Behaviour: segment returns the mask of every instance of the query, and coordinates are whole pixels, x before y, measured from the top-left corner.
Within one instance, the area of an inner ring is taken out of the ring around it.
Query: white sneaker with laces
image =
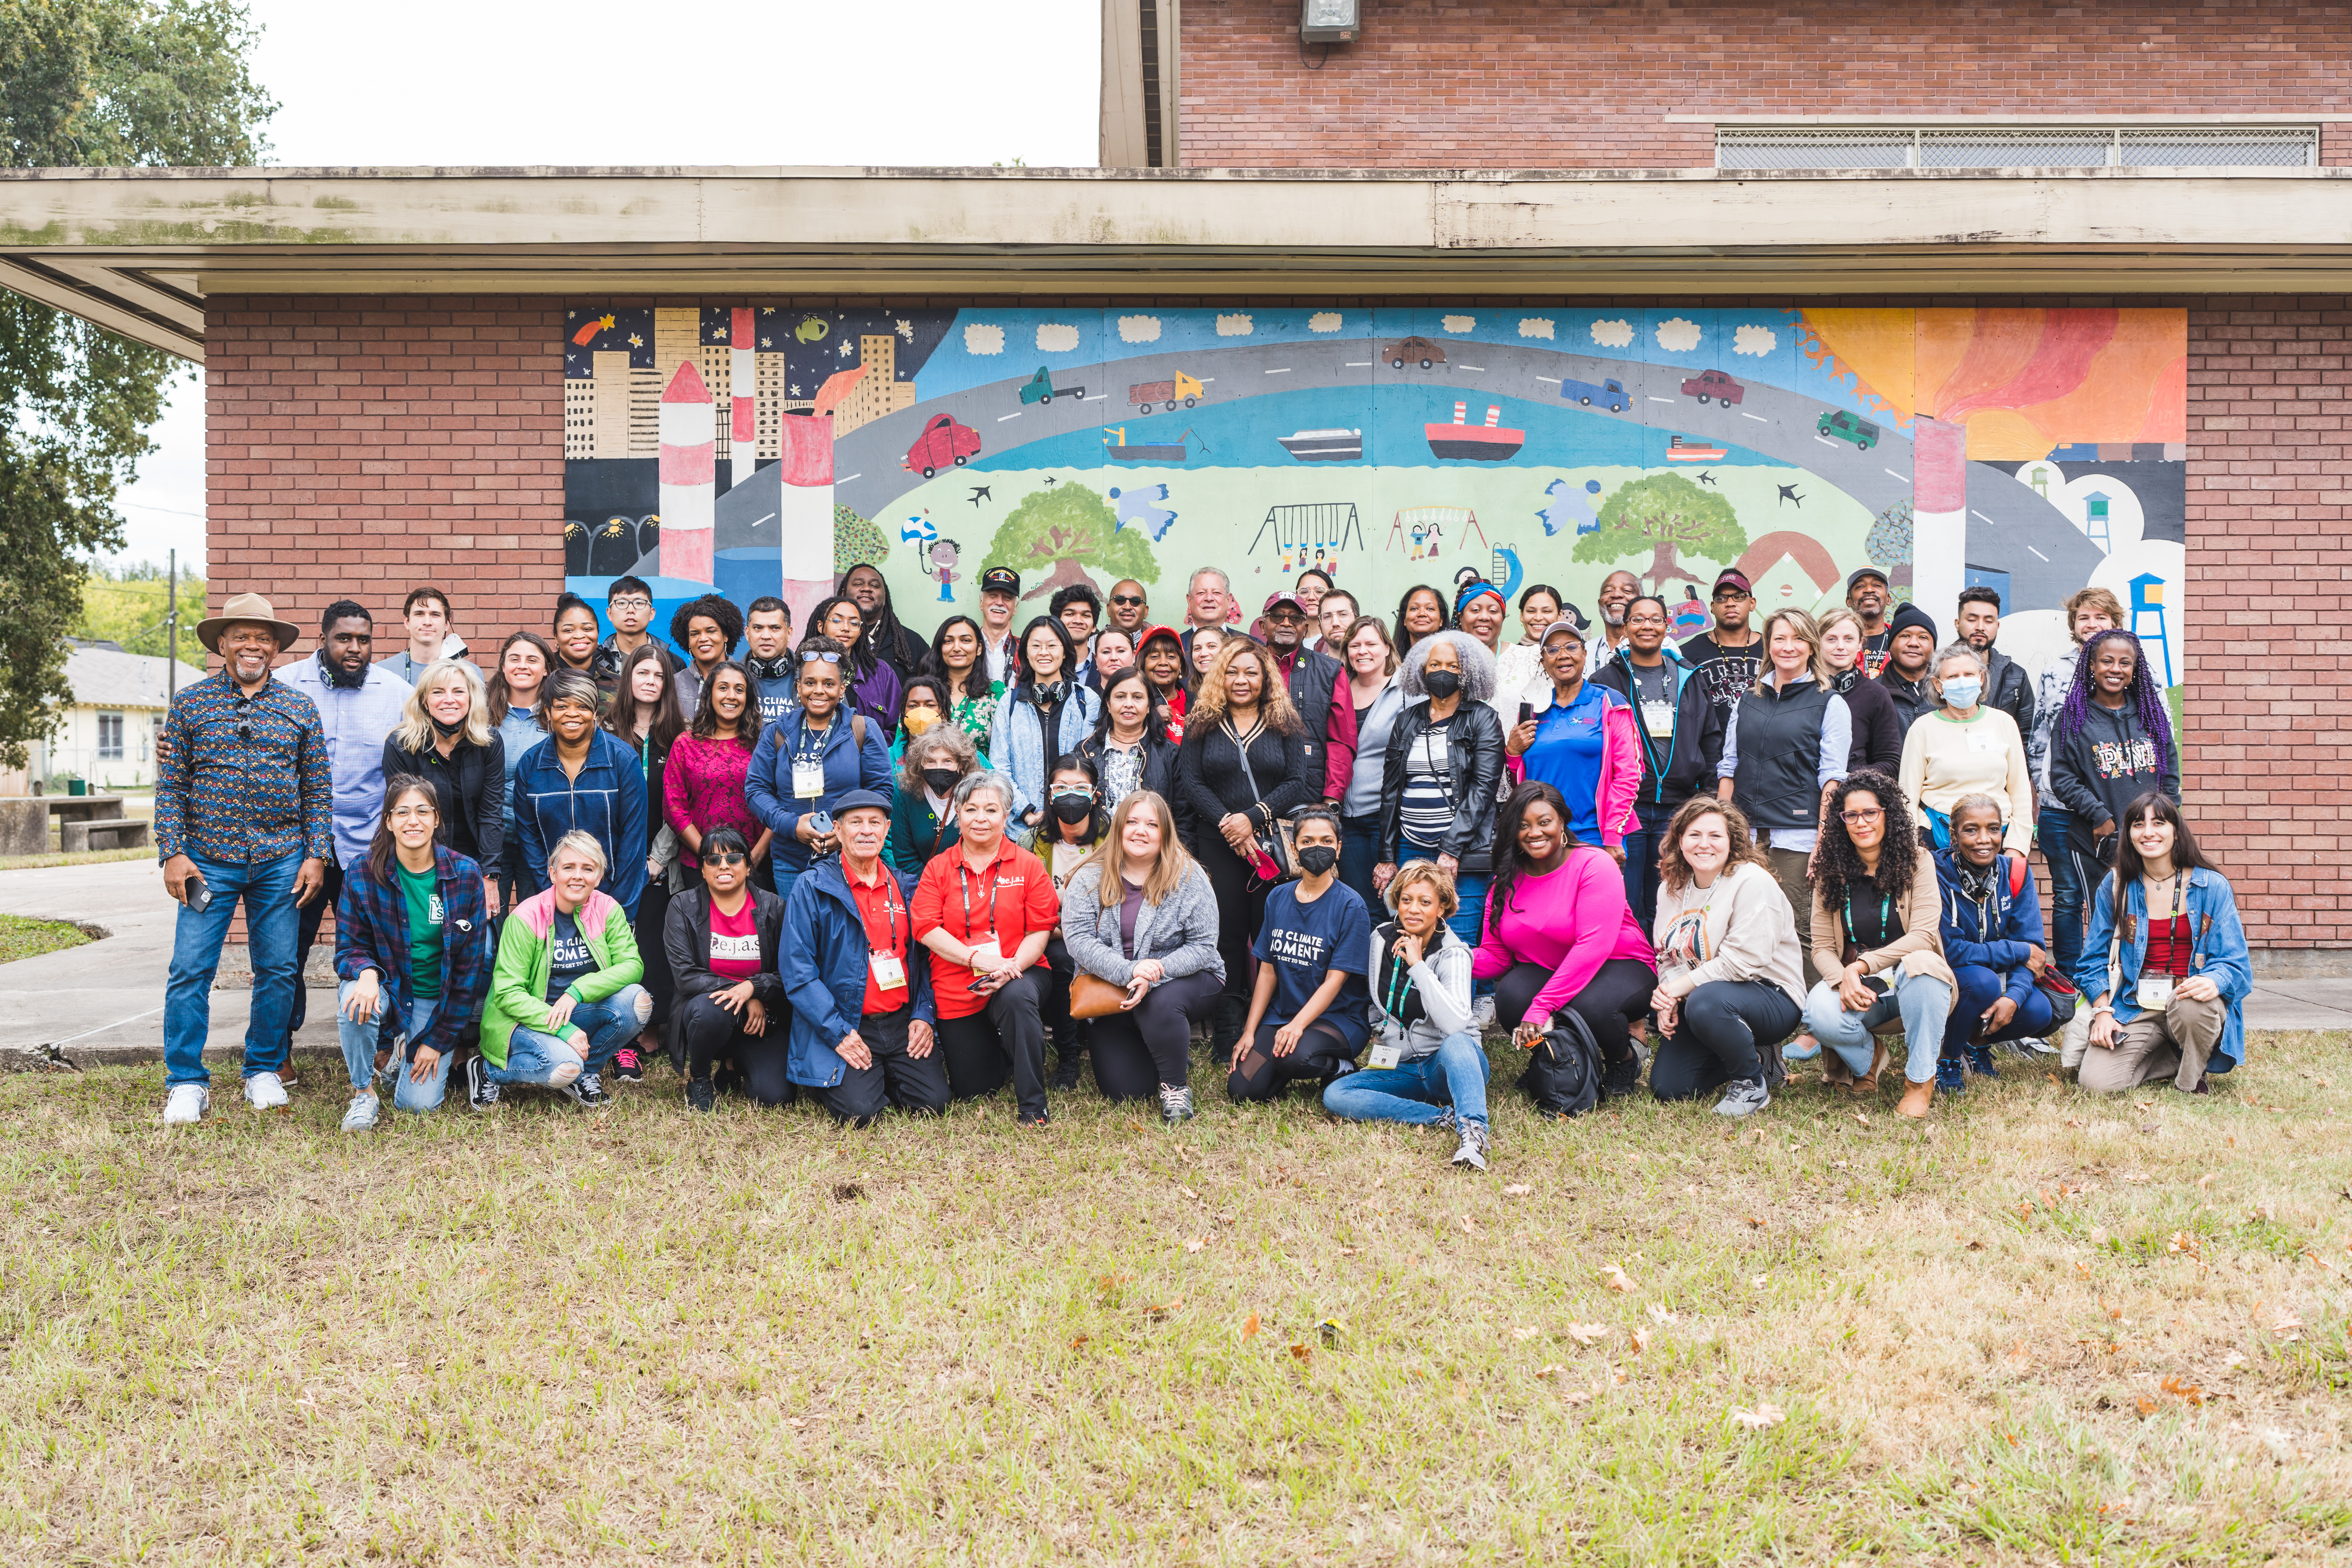
[[[380,1113],[380,1099],[375,1093],[363,1091],[353,1095],[341,1124],[341,1131],[347,1132],[371,1131],[377,1126]]]
[[[1473,1020],[1474,1028],[1481,1032],[1494,1028],[1496,1024],[1496,1004],[1494,995],[1490,994],[1474,999]]]
[[[250,1106],[257,1110],[283,1110],[289,1108],[289,1100],[278,1073],[264,1071],[247,1078],[244,1081],[244,1094]]]
[[[201,1083],[183,1083],[170,1088],[163,1112],[163,1121],[165,1125],[187,1125],[200,1123],[208,1110],[209,1099],[208,1089]]]

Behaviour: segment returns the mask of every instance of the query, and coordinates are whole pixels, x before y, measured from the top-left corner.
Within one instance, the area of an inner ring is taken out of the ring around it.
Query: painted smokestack
[[[731,447],[731,483],[741,484],[753,474],[756,465],[756,433],[755,416],[756,381],[754,310],[740,307],[731,310],[730,334]]]
[[[782,595],[792,611],[795,631],[805,631],[808,613],[834,590],[834,417],[828,413],[784,416],[781,418],[780,538],[784,556]]]
[[[659,419],[660,572],[663,576],[707,584],[714,581],[715,475],[716,429],[711,395],[692,362],[682,362],[660,400]]]

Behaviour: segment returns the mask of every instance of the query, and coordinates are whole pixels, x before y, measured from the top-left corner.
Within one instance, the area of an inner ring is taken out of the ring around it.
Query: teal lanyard
[[[1390,947],[1391,979],[1384,984],[1382,1001],[1384,1011],[1392,1018],[1402,1019],[1402,1006],[1412,992],[1411,972],[1396,952],[1393,941]]]
[[[1848,940],[1859,946],[1851,903],[1851,890],[1849,887],[1844,895],[1844,915]],[[1887,930],[1891,923],[1891,897],[1882,891],[1881,901],[1881,944],[1885,944]]]

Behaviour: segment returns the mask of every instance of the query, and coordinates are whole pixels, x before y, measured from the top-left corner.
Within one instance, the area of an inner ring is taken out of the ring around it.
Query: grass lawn
[[[0,913],[0,964],[81,945],[92,939],[72,923]]]
[[[1747,1126],[1641,1100],[1572,1122],[1539,1123],[1505,1092],[1491,1174],[1454,1173],[1437,1136],[1331,1124],[1311,1107],[1236,1109],[1215,1089],[1180,1132],[1085,1094],[1062,1099],[1049,1131],[1017,1131],[1003,1100],[932,1123],[838,1135],[809,1110],[689,1117],[666,1069],[595,1116],[541,1098],[340,1136],[340,1075],[310,1059],[292,1114],[257,1120],[223,1074],[210,1123],[167,1136],[156,1068],[0,1078],[0,1184],[5,1187],[0,1559],[14,1563],[2220,1563],[2344,1562],[2352,1543],[2345,1278],[2352,1264],[2343,1036],[2263,1036],[2247,1068],[2206,1100],[2159,1089],[2095,1103],[2020,1063],[1915,1125],[1802,1082]]]

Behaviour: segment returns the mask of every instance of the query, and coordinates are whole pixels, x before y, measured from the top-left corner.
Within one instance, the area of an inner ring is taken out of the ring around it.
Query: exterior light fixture
[[[1303,43],[1354,43],[1360,30],[1361,0],[1302,0],[1300,37]]]

